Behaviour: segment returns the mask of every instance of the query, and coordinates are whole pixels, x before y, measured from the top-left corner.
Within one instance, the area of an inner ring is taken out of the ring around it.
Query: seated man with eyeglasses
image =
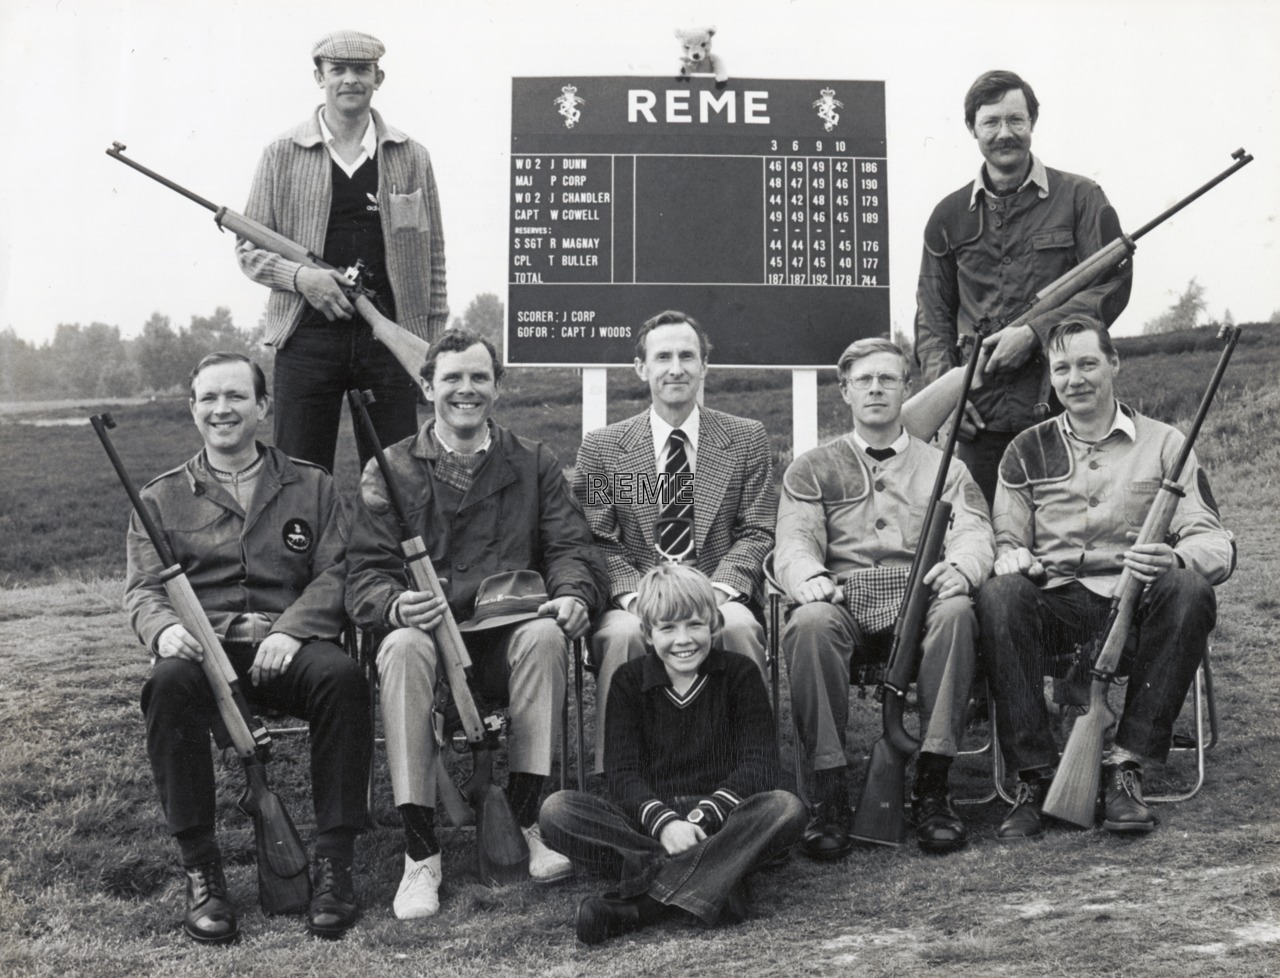
[[[977,177],[946,197],[936,206],[925,228],[917,297],[915,354],[927,384],[965,360],[962,343],[973,338],[979,325],[1007,321],[1022,313],[1035,294],[1121,234],[1119,218],[1101,188],[1091,179],[1047,167],[1030,152],[1040,106],[1030,85],[1011,71],[998,70],[982,73],[963,99],[965,124],[985,160]],[[1126,263],[1027,325],[994,333],[984,342],[991,354],[985,370],[991,382],[969,402],[957,452],[992,504],[1003,451],[1017,433],[1046,418],[1052,398],[1045,349],[1048,333],[1056,324],[1083,315],[1110,325],[1127,305],[1132,279],[1132,262]]]
[[[888,339],[862,339],[848,346],[837,363],[843,400],[852,408],[853,431],[798,457],[784,474],[776,536],[775,574],[793,606],[780,641],[789,667],[793,719],[816,785],[813,814],[802,843],[806,853],[817,859],[837,859],[851,850],[851,812],[845,746],[850,681],[858,667],[886,656],[940,463],[941,451],[905,431],[900,416],[909,389],[907,356]],[[958,749],[976,663],[976,621],[970,595],[989,574],[994,560],[994,540],[983,495],[963,464],[955,459],[949,468],[943,499],[954,507],[942,558],[924,578],[933,591],[921,640],[922,658],[917,677],[922,747],[917,760],[912,806],[918,844],[927,852],[950,852],[966,844],[966,828],[950,803],[949,768]]]

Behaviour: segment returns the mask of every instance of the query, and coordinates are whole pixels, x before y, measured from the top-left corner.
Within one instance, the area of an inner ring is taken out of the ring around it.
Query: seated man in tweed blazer
[[[806,853],[818,859],[836,859],[849,852],[851,820],[845,742],[851,674],[860,666],[887,653],[941,457],[941,451],[908,433],[901,420],[908,388],[908,360],[888,339],[863,339],[848,346],[837,363],[842,395],[853,411],[853,431],[797,457],[783,476],[774,571],[794,606],[780,641],[788,662],[794,723],[816,783],[816,807],[803,843]],[[926,615],[917,685],[921,708],[921,746],[911,804],[920,848],[941,853],[959,848],[966,840],[966,829],[952,807],[948,787],[949,766],[957,751],[976,663],[976,620],[970,595],[991,572],[995,545],[984,498],[962,462],[952,460],[942,498],[954,507],[943,557],[925,577],[933,592]]]
[[[635,371],[650,387],[652,403],[648,411],[586,434],[577,456],[573,489],[583,506],[596,541],[605,555],[609,572],[610,608],[597,620],[590,651],[597,668],[597,744],[595,772],[603,772],[603,733],[610,681],[618,666],[645,653],[639,620],[632,610],[640,580],[664,556],[694,565],[711,579],[724,617],[723,648],[749,657],[765,671],[764,633],[751,605],[762,582],[762,561],[772,548],[777,500],[768,437],[761,423],[700,407],[697,399],[708,369],[709,339],[697,322],[682,312],[666,311],[645,322],[636,339]]]

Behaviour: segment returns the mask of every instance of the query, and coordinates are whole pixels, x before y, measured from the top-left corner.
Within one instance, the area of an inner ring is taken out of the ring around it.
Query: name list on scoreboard
[[[736,79],[719,88],[709,75],[685,80],[636,78],[514,79],[507,342],[508,360],[514,364],[629,365],[638,324],[663,309],[680,309],[702,322],[713,338],[716,364],[741,366],[830,367],[849,341],[889,332],[887,189],[883,82]]]

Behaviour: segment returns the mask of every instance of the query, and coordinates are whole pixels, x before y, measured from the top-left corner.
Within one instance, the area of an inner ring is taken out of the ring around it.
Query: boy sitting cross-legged
[[[782,854],[801,837],[808,815],[799,798],[777,787],[782,775],[773,739],[771,708],[759,670],[750,659],[717,647],[722,621],[713,589],[704,574],[687,565],[660,564],[641,580],[635,605],[649,653],[620,667],[609,694],[605,740],[605,768],[609,801],[578,791],[558,791],[543,804],[539,820],[546,841],[576,864],[619,881],[616,890],[582,901],[577,912],[577,937],[593,945],[682,912],[709,925],[743,919],[748,909],[746,877],[763,863]]]

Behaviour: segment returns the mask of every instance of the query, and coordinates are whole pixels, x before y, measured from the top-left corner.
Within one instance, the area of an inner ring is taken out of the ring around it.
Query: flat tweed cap
[[[315,43],[312,50],[312,61],[324,60],[336,63],[366,63],[377,62],[385,52],[385,46],[377,38],[362,32],[345,30],[329,33]]]

